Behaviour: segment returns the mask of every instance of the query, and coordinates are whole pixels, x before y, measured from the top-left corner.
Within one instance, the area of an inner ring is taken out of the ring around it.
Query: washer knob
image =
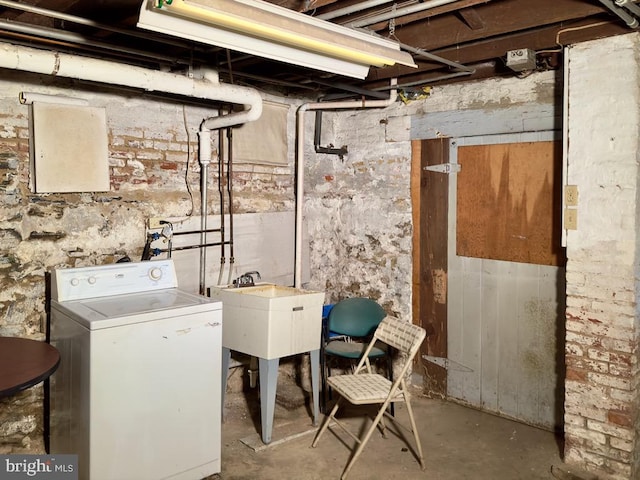
[[[162,271],[159,267],[154,267],[149,270],[148,274],[150,279],[156,281],[161,279],[162,275]]]
[[[89,284],[92,285],[96,283],[96,277],[92,276],[90,276],[87,281],[88,281]]]
[[[71,285],[74,286],[78,286],[79,284],[79,280],[76,278],[72,278],[70,281]]]

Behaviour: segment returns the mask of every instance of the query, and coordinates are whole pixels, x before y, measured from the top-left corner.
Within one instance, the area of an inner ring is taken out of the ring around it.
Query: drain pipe
[[[10,69],[79,80],[139,89],[149,92],[160,92],[208,101],[214,103],[230,103],[243,105],[243,110],[222,116],[206,118],[201,124],[199,135],[199,154],[202,167],[201,176],[201,209],[202,215],[201,230],[206,231],[206,198],[208,166],[211,160],[211,131],[241,124],[258,119],[262,112],[262,98],[257,90],[240,86],[219,83],[217,71],[204,70],[202,79],[194,79],[181,75],[142,68],[104,60],[79,57],[68,54],[13,45],[0,42],[0,68]],[[204,292],[204,281],[206,265],[201,263],[200,268],[200,293]]]
[[[243,90],[251,90],[253,101],[250,108],[251,109],[240,112],[232,113],[222,116],[208,118],[203,121],[200,128],[200,143],[201,163],[203,166],[201,188],[202,198],[201,211],[202,209],[201,226],[201,243],[206,243],[204,239],[207,226],[207,207],[206,202],[207,180],[207,170],[206,165],[210,164],[211,156],[211,143],[210,132],[213,130],[219,130],[218,135],[222,135],[222,129],[229,127],[234,126],[258,119],[262,112],[262,98],[256,90],[239,87]],[[200,253],[201,262],[200,265],[200,293],[204,296],[206,288],[205,284],[206,278],[206,250],[204,247]],[[220,213],[224,216],[224,211]]]
[[[388,99],[366,101],[365,99],[353,101],[323,102],[307,103],[300,106],[297,111],[297,134],[296,155],[297,159],[296,176],[296,197],[295,242],[295,261],[294,284],[296,288],[302,288],[302,235],[303,213],[304,189],[304,113],[308,111],[317,110],[355,110],[369,108],[383,108],[391,105],[397,100],[397,81],[395,78],[391,80],[391,86]]]
[[[244,109],[227,115],[205,119],[203,123],[204,128],[211,130],[244,123],[255,120],[260,117],[262,110],[262,98],[256,89],[220,83],[216,72],[212,70],[203,70],[203,78],[196,79],[177,74],[152,70],[109,61],[76,56],[52,51],[47,51],[0,42],[0,68],[16,70],[130,88],[140,89],[147,92],[160,92],[208,101],[215,103],[230,103],[243,105]],[[210,143],[207,150],[211,150]]]

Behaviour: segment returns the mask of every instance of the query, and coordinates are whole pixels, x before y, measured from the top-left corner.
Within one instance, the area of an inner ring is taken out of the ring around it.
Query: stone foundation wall
[[[185,104],[113,89],[102,90],[75,82],[4,70],[0,82],[0,291],[0,335],[44,339],[47,325],[46,292],[46,274],[54,267],[75,267],[113,262],[125,256],[139,262],[146,238],[145,222],[150,217],[168,217],[200,214],[200,168],[197,158],[197,131],[202,119],[218,115],[215,109],[190,103]],[[111,191],[102,193],[33,194],[29,188],[29,127],[28,106],[19,104],[18,98],[21,91],[88,99],[90,106],[106,108]],[[234,213],[256,212],[291,211],[294,207],[294,173],[292,152],[288,166],[236,165],[234,169]],[[43,452],[42,384],[10,398],[0,400],[0,452]],[[217,137],[213,137],[214,157],[210,172],[209,214],[219,214],[216,155]]]

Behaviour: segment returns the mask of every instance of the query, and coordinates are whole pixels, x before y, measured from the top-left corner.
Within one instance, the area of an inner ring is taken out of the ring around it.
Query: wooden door
[[[562,421],[562,405],[564,317],[564,251],[560,248],[561,176],[561,149],[551,134],[538,133],[449,140],[449,152],[433,148],[435,140],[421,142],[422,156],[440,157],[440,162],[461,165],[461,172],[452,174],[429,172],[422,187],[433,191],[421,192],[420,255],[421,263],[420,314],[426,327],[436,329],[435,338],[428,343],[427,357],[433,366],[426,366],[427,388],[437,393],[432,380],[443,369],[447,379],[435,383],[435,387],[444,386],[447,397],[502,415],[547,428],[557,427]],[[446,304],[444,311],[441,304],[443,291]],[[434,278],[444,279],[445,285],[435,282]],[[444,180],[430,180],[435,175]],[[434,247],[441,242],[448,246]]]

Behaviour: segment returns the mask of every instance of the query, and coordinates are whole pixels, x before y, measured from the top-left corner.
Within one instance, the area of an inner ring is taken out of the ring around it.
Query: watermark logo
[[[65,454],[59,455],[33,455],[11,454],[9,455],[0,455],[0,480],[23,480],[27,479],[44,480],[78,480],[78,456]]]

